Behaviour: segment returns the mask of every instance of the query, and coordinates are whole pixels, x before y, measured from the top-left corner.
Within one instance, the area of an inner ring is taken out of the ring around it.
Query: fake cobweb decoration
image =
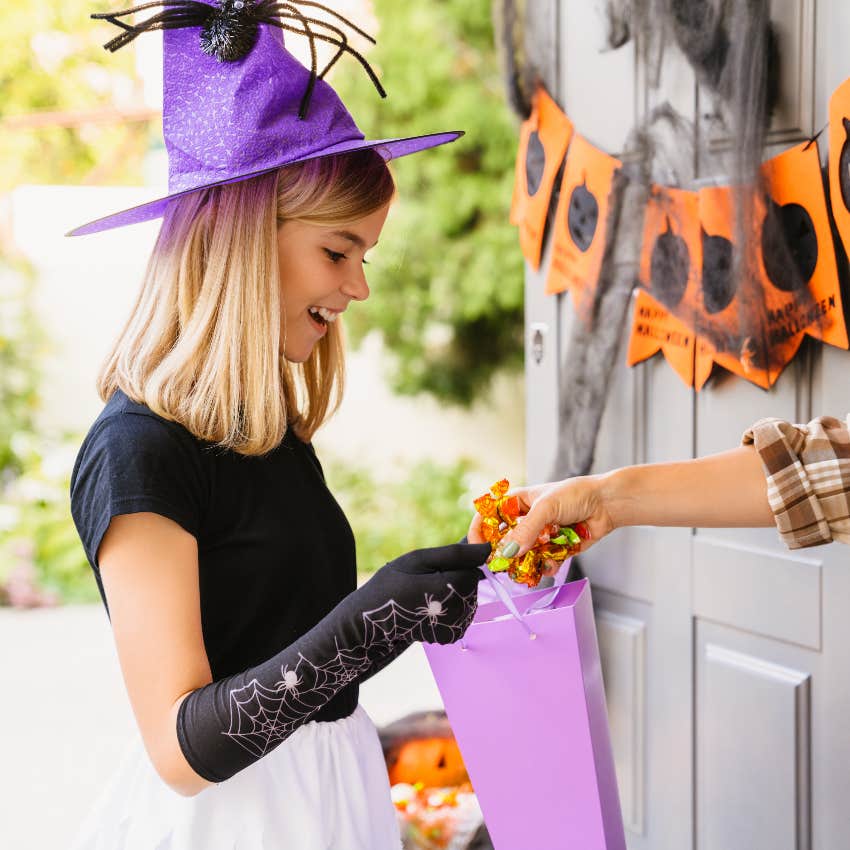
[[[281,680],[270,688],[253,679],[246,685],[230,692],[230,728],[223,733],[256,757],[261,757],[291,735],[308,717],[330,701],[339,691],[356,680],[377,662],[387,663],[413,642],[450,643],[460,639],[474,616],[476,607],[477,589],[464,597],[449,584],[447,595],[441,599],[426,593],[423,606],[410,610],[391,600],[379,608],[363,613],[363,643],[353,647],[337,647],[334,657],[320,663],[301,655],[295,666],[281,666]],[[461,619],[450,619],[459,610]]]

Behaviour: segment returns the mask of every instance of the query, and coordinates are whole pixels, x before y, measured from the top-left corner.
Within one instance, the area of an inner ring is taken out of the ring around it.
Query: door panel
[[[697,625],[695,779],[697,849],[759,847],[830,850],[847,844],[846,797],[836,792],[836,781],[847,791],[848,740],[836,704],[848,705],[847,613],[850,608],[850,552],[836,545],[789,552],[773,529],[715,529],[694,534],[693,610]],[[850,364],[849,354],[808,341],[768,393],[719,371],[696,400],[696,454],[701,455],[736,446],[744,429],[763,416],[776,416],[798,423],[837,405],[844,414],[850,400],[847,387]],[[850,73],[850,60],[843,46],[840,56],[819,47],[834,37],[822,28],[835,25],[839,14],[850,27],[850,16],[831,1],[815,3],[808,0],[775,0],[773,10],[782,52],[781,98],[769,136],[768,157],[813,134],[825,121],[830,91]],[[842,72],[826,69],[840,63]]]
[[[609,709],[609,721],[624,822],[630,832],[640,835],[644,834],[646,786],[645,751],[646,699],[645,695],[647,624],[645,619],[614,612],[612,608],[618,607],[614,599],[596,592],[594,598],[599,649],[603,663],[603,675]],[[629,608],[628,601],[622,600],[619,607]]]
[[[528,482],[544,481],[550,473],[556,456],[559,434],[557,389],[560,363],[559,353],[558,303],[561,296],[546,296],[545,283],[551,249],[551,239],[546,239],[539,270],[534,271],[526,261],[524,294],[525,314],[526,414],[526,478]],[[557,0],[528,0],[527,19],[530,25],[526,43],[532,46],[542,80],[555,99],[559,100],[558,58],[560,50],[557,37],[559,14]]]
[[[815,96],[814,81],[816,36],[815,25],[816,0],[771,0],[771,16],[776,34],[779,54],[781,58],[779,65],[779,86],[780,96],[769,128],[768,141],[773,143],[813,136],[817,129],[814,123]]]
[[[824,563],[823,586],[823,618],[824,649],[818,686],[819,696],[814,712],[814,744],[813,787],[818,790],[813,799],[813,835],[815,848],[828,848],[832,840],[838,847],[850,833],[850,768],[850,725],[846,722],[850,707],[850,561],[850,549],[837,543],[817,549]],[[815,127],[820,128],[828,119],[828,95],[850,75],[850,55],[847,48],[850,29],[850,2],[818,2],[816,19],[818,59],[815,65]],[[826,414],[844,418],[850,414],[850,354],[830,346],[815,346],[812,361],[811,415]]]
[[[690,783],[681,780],[692,772],[692,625],[689,612],[691,541],[688,529],[627,529],[601,542],[580,559],[592,583],[616,763],[629,850],[682,850],[692,843],[692,796]],[[672,95],[678,108],[692,121],[695,104],[693,72],[674,49],[666,54],[664,72],[679,81],[675,92],[649,92],[644,75],[624,70],[625,57],[634,58],[634,47],[600,53],[593,34],[602,35],[595,4],[572,0],[563,4],[560,90],[565,93],[564,105],[579,132],[610,153],[619,153],[637,118]],[[611,386],[596,448],[594,470],[599,471],[638,462],[688,457],[693,453],[693,406],[690,392],[658,357],[632,370],[625,365],[626,333],[610,381]],[[569,295],[561,299],[559,327],[563,357],[574,316]]]
[[[528,482],[546,481],[551,472],[557,453],[559,434],[558,394],[560,362],[558,349],[559,331],[559,318],[558,301],[564,296],[547,296],[544,291],[548,252],[544,254],[540,272],[534,272],[526,262],[525,289],[525,335],[526,405],[526,475]]]
[[[796,371],[792,363],[785,371],[771,390],[767,392],[716,366],[710,382],[702,392],[696,394],[696,452],[697,456],[728,450],[740,444],[743,432],[759,419],[770,416],[794,421],[798,407],[798,398],[802,390],[796,378]]]
[[[810,798],[811,673],[785,662],[769,660],[771,646],[756,647],[739,640],[735,632],[699,623],[697,630],[697,681],[696,696],[698,737],[697,750],[697,850],[808,850],[810,846]]]
[[[789,552],[772,528],[707,530],[636,528],[621,530],[595,546],[580,560],[592,583],[618,777],[629,850],[834,850],[846,846],[850,828],[850,572],[850,549],[837,544]],[[597,444],[594,472],[634,463],[674,460],[726,450],[739,444],[742,432],[760,417],[775,416],[799,422],[819,414],[845,416],[850,410],[850,353],[808,341],[768,393],[719,368],[699,395],[684,387],[661,356],[628,370],[619,353]],[[557,97],[580,133],[610,153],[620,154],[628,131],[657,104],[670,99],[706,139],[707,122],[710,100],[675,47],[666,51],[659,90],[654,90],[632,47],[599,53],[604,27],[597,4],[565,0],[558,5]],[[850,4],[837,0],[773,0],[772,7],[781,53],[781,95],[768,136],[768,157],[815,133],[826,122],[829,95],[850,73]],[[545,297],[541,275],[527,276],[528,477],[546,477],[556,453],[554,441],[571,437],[559,430],[556,388],[573,316],[570,296]],[[717,159],[710,152],[696,160],[696,174],[718,177]],[[539,362],[533,357],[533,322],[546,340]],[[711,148],[729,150],[733,139],[717,135]]]
[[[786,146],[803,138],[811,137],[822,124],[815,125],[815,96],[816,0],[771,0],[771,15],[780,56],[778,75],[779,96],[772,116],[767,138],[768,143]],[[701,131],[708,140],[712,150],[729,150],[736,140],[713,119],[713,99],[710,91],[700,86],[699,98],[703,108],[701,112]]]
[[[576,124],[576,130],[602,149],[615,156],[622,150],[625,139],[634,126],[637,118],[637,84],[634,43],[630,42],[616,51],[604,50],[606,26],[603,14],[596,4],[568,0],[560,4],[560,64],[559,91],[562,98],[561,103],[571,117],[583,119]],[[605,114],[601,114],[600,105],[606,105]]]
[[[791,553],[778,554],[760,547],[735,544],[700,533],[694,541],[694,614],[698,617],[723,623],[790,643],[795,643],[816,650],[821,649],[822,565],[820,560]]]

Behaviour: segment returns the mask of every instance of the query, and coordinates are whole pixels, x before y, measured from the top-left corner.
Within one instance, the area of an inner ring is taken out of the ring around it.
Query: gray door
[[[850,552],[837,544],[790,553],[771,530],[709,530],[635,528],[617,532],[590,551],[583,562],[592,582],[622,804],[630,850],[839,850],[850,847]],[[687,390],[660,355],[631,370],[619,359],[597,447],[596,470],[703,455],[736,446],[745,428],[764,415],[799,421],[824,413],[841,416],[850,411],[850,353],[808,343],[769,393],[720,370],[701,394]],[[549,33],[558,34],[554,60],[547,65],[549,85],[581,133],[602,149],[617,154],[629,130],[657,101],[667,100],[698,125],[700,93],[687,63],[671,49],[665,57],[660,91],[649,88],[632,44],[613,52],[600,52],[605,24],[596,3],[569,0],[540,6]],[[769,139],[772,154],[814,134],[826,123],[829,94],[850,74],[850,4],[837,0],[775,0],[772,7],[783,59],[782,94]],[[556,389],[565,341],[573,318],[570,297],[543,295],[547,253],[539,274],[528,271],[526,283],[528,479],[541,480],[550,473],[560,432]],[[698,177],[718,177],[705,172],[706,163],[697,161]]]

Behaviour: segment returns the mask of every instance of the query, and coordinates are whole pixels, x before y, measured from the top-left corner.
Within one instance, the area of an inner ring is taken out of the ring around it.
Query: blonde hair
[[[290,364],[283,355],[277,244],[277,227],[289,219],[326,227],[352,221],[374,212],[391,200],[395,189],[389,169],[378,153],[368,150],[316,159],[245,180],[190,193],[173,201],[167,208],[135,305],[97,379],[97,389],[104,403],[119,387],[128,397],[168,419],[179,422],[196,437],[246,455],[263,455],[280,444],[290,424],[300,438],[307,441],[339,405],[344,381],[344,348],[341,322],[334,322],[303,364]]]

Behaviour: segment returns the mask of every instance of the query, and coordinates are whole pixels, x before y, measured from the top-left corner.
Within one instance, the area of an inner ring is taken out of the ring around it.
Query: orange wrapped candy
[[[523,515],[518,496],[508,496],[510,485],[506,478],[493,484],[489,492],[475,499],[473,503],[476,510],[482,517],[481,532],[484,539],[492,544],[494,550],[486,562],[493,573],[506,571],[513,581],[532,587],[536,587],[542,577],[545,561],[550,560],[560,563],[580,550],[582,540],[590,536],[584,523],[563,527],[554,522],[542,530],[534,546],[521,557],[507,558],[496,554],[496,550],[503,537],[521,521]]]

